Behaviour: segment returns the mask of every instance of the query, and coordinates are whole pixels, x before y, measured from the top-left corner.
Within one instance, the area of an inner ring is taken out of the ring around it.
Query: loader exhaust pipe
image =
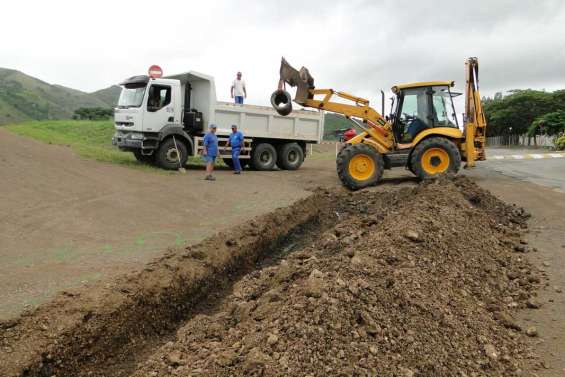
[[[311,90],[315,89],[314,80],[307,68],[303,67],[299,71],[292,67],[284,58],[281,59],[280,74],[280,78],[277,90],[271,95],[271,103],[274,108],[280,115],[285,116],[291,113],[292,109],[292,99],[290,94],[285,89],[285,85],[288,84],[292,87],[297,87],[296,93],[294,101],[300,105],[304,105],[307,99],[312,99],[313,97]]]

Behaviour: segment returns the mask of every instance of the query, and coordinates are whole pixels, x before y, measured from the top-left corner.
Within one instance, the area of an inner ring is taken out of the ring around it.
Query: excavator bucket
[[[289,85],[297,88],[294,101],[300,105],[304,105],[307,99],[311,99],[313,97],[310,91],[315,88],[314,81],[307,68],[303,67],[298,71],[289,64],[284,58],[281,59],[280,74],[280,79],[277,90],[271,95],[271,102],[276,111],[281,115],[288,115],[292,110],[292,102],[290,94],[285,89],[285,84]]]
[[[297,89],[294,101],[301,105],[305,103],[306,99],[311,98],[310,90],[315,88],[314,83],[314,79],[307,68],[303,67],[299,71],[292,67],[284,58],[281,59],[280,76],[280,83],[287,83],[293,87],[297,87]],[[282,89],[279,83],[279,89]]]

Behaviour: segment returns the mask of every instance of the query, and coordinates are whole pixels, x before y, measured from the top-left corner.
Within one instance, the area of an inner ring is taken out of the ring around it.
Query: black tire
[[[223,158],[223,162],[231,169],[233,169],[234,166],[233,159],[229,158]]]
[[[262,171],[271,170],[274,168],[277,160],[277,153],[275,148],[271,144],[267,143],[260,143],[252,150],[251,164],[254,169]]]
[[[175,170],[185,166],[188,158],[187,148],[182,140],[178,138],[175,138],[177,148],[180,155],[180,167],[175,147],[175,143],[172,137],[170,137],[161,142],[159,147],[155,153],[155,160],[158,166],[164,169],[169,170]]]
[[[295,170],[299,169],[302,164],[304,160],[304,151],[302,147],[297,143],[293,142],[294,143],[287,143],[280,146],[277,150],[277,165],[280,169],[289,170]]]
[[[223,162],[231,169],[233,169],[234,165],[233,163],[233,159],[229,158],[223,158]],[[240,164],[243,170],[249,166],[249,159],[241,159],[240,157]]]
[[[361,144],[346,145],[338,154],[336,161],[338,175],[343,185],[352,190],[356,190],[377,184],[383,175],[384,167],[384,161],[382,155],[372,147],[366,144],[360,143]]]
[[[273,107],[279,115],[285,116],[289,115],[292,111],[292,99],[290,95],[287,91],[281,90],[280,89],[273,92],[271,98],[271,103]]]
[[[421,179],[423,179],[442,174],[457,173],[461,164],[461,156],[458,148],[452,141],[444,137],[431,137],[425,139],[418,143],[412,152],[410,160],[411,171]]]
[[[138,150],[134,150],[133,153],[137,161],[138,161],[145,164],[154,164],[155,160],[155,153],[154,153],[150,155],[146,155],[142,154],[141,150],[137,149]]]

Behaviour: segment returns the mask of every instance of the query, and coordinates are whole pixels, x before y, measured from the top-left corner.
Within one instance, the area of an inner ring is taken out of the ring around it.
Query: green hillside
[[[117,103],[119,96],[121,92],[121,88],[116,85],[91,93],[90,95],[105,103],[110,107],[115,107]]]
[[[324,140],[337,140],[336,133],[337,130],[350,128],[354,126],[352,122],[348,120],[343,116],[331,113],[326,113],[324,117]]]
[[[113,87],[92,93],[88,93],[58,85],[53,85],[27,75],[15,70],[0,68],[0,124],[15,123],[30,120],[70,119],[75,110],[82,107],[96,107],[111,108],[117,99],[117,90]]]

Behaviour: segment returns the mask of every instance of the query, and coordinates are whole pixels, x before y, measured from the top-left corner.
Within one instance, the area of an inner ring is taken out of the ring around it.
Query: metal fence
[[[487,137],[487,145],[492,146],[522,146],[555,147],[555,140],[554,136],[540,135],[535,136],[519,135],[503,135],[499,136]]]

